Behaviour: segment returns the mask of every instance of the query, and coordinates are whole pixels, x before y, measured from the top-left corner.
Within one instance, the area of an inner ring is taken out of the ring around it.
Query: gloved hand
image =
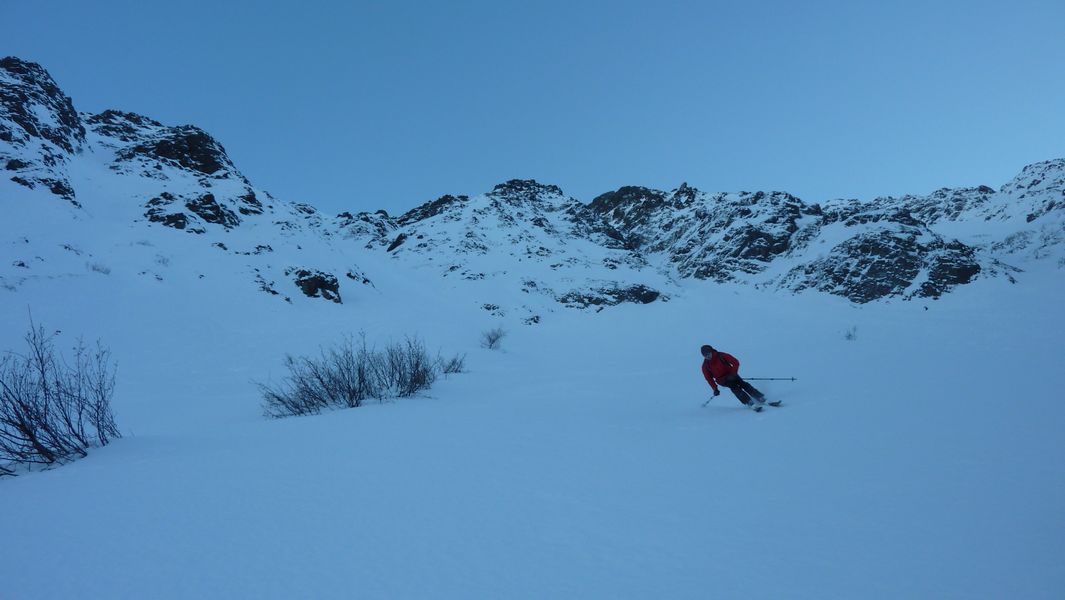
[[[713,396],[715,397],[721,394],[719,389],[714,389],[713,392]]]

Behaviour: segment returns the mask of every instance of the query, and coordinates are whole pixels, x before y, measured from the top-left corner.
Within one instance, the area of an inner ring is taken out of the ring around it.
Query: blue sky
[[[83,112],[116,108],[145,114],[168,124],[197,124],[215,136],[252,182],[282,198],[312,203],[327,212],[385,209],[395,214],[446,193],[478,194],[509,178],[536,178],[584,201],[626,184],[671,189],[684,181],[706,191],[786,190],[808,200],[930,192],[940,186],[1001,185],[1030,162],[1065,156],[1065,1],[963,2],[624,2],[232,2],[32,1],[6,0],[0,53],[40,62]]]

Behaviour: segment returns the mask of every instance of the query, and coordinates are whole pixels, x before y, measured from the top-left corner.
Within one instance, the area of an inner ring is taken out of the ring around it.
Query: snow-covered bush
[[[69,362],[56,352],[53,340],[56,334],[46,334],[43,328],[32,326],[26,337],[27,353],[6,352],[0,359],[0,474],[11,474],[13,465],[57,464],[85,456],[91,446],[104,445],[121,436],[113,416],[110,405],[115,383],[115,370],[108,350],[97,343],[95,349],[88,348],[80,339],[73,351],[73,359]]]
[[[499,349],[501,341],[506,335],[506,331],[499,327],[497,327],[483,332],[481,338],[481,346],[488,349]]]
[[[442,368],[440,361],[432,359],[421,341],[416,338],[407,338],[403,343],[391,343],[381,350],[368,347],[364,336],[357,343],[349,337],[333,347],[322,349],[318,357],[302,357],[286,356],[285,363],[288,373],[280,385],[258,384],[264,403],[264,410],[267,416],[280,417],[320,413],[324,409],[360,407],[370,397],[381,401],[387,398],[408,397],[432,386]]]

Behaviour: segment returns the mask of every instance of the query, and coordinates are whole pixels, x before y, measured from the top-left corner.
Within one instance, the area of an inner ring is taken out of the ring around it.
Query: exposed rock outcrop
[[[86,131],[70,98],[63,93],[49,74],[39,65],[12,57],[0,58],[0,162],[9,180],[32,189],[42,188],[78,206],[76,196],[67,173],[67,164],[71,156],[80,151],[85,141]]]
[[[320,297],[338,304],[342,303],[339,291],[339,282],[335,276],[315,269],[303,268],[291,268],[286,270],[285,274],[292,277],[295,284],[306,296],[314,298]]]

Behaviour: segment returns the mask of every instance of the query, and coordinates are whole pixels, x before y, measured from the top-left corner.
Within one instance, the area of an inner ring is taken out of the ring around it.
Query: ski
[[[772,401],[766,402],[750,407],[753,411],[757,412],[761,412],[765,405],[776,407],[780,407],[782,405],[782,401],[778,400],[776,401]],[[702,403],[701,407],[707,407],[713,399],[713,396],[711,398]]]

